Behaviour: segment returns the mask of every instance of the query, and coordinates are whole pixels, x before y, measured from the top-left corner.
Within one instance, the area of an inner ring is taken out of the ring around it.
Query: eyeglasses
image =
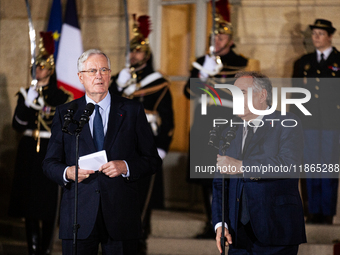
[[[88,69],[90,70],[79,71],[82,72],[86,72],[91,76],[95,76],[97,74],[98,70],[96,69]],[[99,72],[101,75],[105,75],[109,73],[110,69],[104,67],[100,69],[99,68]]]

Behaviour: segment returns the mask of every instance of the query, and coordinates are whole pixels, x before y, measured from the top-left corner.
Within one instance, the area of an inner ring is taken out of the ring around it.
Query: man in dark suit
[[[224,84],[233,82],[235,74],[240,71],[259,71],[260,67],[259,61],[254,59],[249,59],[235,53],[233,49],[235,46],[233,39],[233,27],[231,23],[227,21],[227,17],[222,15],[216,14],[216,25],[214,43],[215,51],[213,56],[207,54],[198,58],[193,64],[194,66],[190,72],[190,76],[184,88],[184,93],[187,98],[196,100],[201,97],[202,92],[201,88],[205,88],[208,91],[213,92],[207,85],[213,86],[216,83]],[[219,94],[222,101],[222,105],[216,105],[212,103],[208,104],[207,109],[208,115],[201,115],[201,107],[199,104],[195,107],[193,120],[194,120],[190,133],[190,143],[199,139],[202,141],[198,146],[191,146],[190,154],[195,156],[197,159],[201,158],[205,160],[209,156],[212,163],[215,159],[215,150],[206,144],[208,142],[200,137],[201,133],[209,133],[211,128],[210,124],[214,118],[231,118],[232,114],[231,103],[232,105],[232,97],[228,90],[220,89]],[[211,204],[212,186],[211,179],[190,179],[189,182],[197,183],[201,185],[205,210],[207,218],[206,225],[203,233],[199,234],[196,238],[214,238],[215,234],[211,222]],[[222,11],[227,9],[227,5],[217,7],[220,13],[226,13]],[[201,165],[197,160],[193,165]],[[200,154],[202,157],[196,156]],[[218,63],[220,59],[221,64]]]
[[[91,103],[96,104],[95,111],[91,117],[89,123],[85,125],[79,137],[79,156],[87,155],[105,149],[108,161],[97,169],[86,170],[79,168],[78,179],[78,222],[80,227],[78,231],[78,254],[97,254],[99,242],[101,243],[103,254],[137,254],[137,241],[141,236],[141,225],[138,195],[137,180],[154,173],[161,167],[161,160],[158,155],[151,129],[147,122],[143,107],[140,103],[112,95],[108,91],[111,71],[109,58],[102,52],[98,50],[88,50],[82,54],[78,60],[78,74],[80,81],[85,87],[86,95],[79,99],[75,100],[79,107],[74,115],[74,119],[78,120],[85,109],[86,104]],[[63,241],[63,254],[72,254],[72,247],[74,211],[75,165],[75,136],[62,132],[64,117],[71,104],[67,104],[57,108],[52,128],[52,134],[43,166],[45,174],[64,188],[60,212],[60,237]],[[69,127],[69,132],[74,132],[76,125],[72,123]]]
[[[307,117],[294,107],[291,112],[296,112],[301,119],[304,131],[305,144],[304,153],[304,164],[309,167],[314,165],[321,164],[333,167],[339,164],[339,152],[340,118],[338,117],[340,112],[340,88],[339,84],[340,70],[340,54],[336,48],[332,46],[332,37],[336,29],[332,25],[330,21],[322,19],[317,19],[313,25],[310,25],[315,52],[303,56],[294,63],[293,86],[305,88],[311,92],[311,99],[305,105],[312,115]],[[336,209],[338,188],[338,177],[330,178],[323,173],[316,178],[309,178],[310,174],[306,174],[306,184],[308,199],[308,212],[307,223],[313,223],[332,224],[333,217],[336,213]],[[329,173],[331,168],[326,168]]]
[[[226,230],[225,228],[226,243],[229,247],[229,254],[297,254],[299,244],[306,241],[302,204],[298,188],[298,180],[293,170],[294,166],[297,167],[301,164],[303,147],[303,136],[301,124],[294,114],[288,113],[283,117],[278,110],[268,115],[256,115],[250,111],[247,103],[248,95],[248,88],[252,88],[252,104],[256,110],[269,110],[272,96],[272,86],[270,81],[266,76],[252,72],[244,72],[236,75],[235,86],[241,89],[245,99],[244,114],[239,116],[244,122],[240,124],[235,137],[225,154],[217,155],[217,166],[221,168],[231,166],[233,170],[222,173],[231,178],[226,181],[225,193],[227,206],[225,206]],[[222,210],[221,206],[222,194],[222,184],[221,173],[213,179],[213,197],[212,208],[213,222],[216,232],[217,246],[221,253],[220,239],[222,231]],[[288,128],[286,120],[284,126],[280,123],[286,119],[294,119]],[[268,172],[262,172],[264,165],[268,169],[276,167],[276,171]],[[292,167],[289,173],[288,167]],[[230,131],[227,128],[224,132]]]

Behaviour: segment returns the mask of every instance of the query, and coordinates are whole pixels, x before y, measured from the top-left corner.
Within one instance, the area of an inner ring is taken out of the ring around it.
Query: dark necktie
[[[324,55],[325,54],[321,53],[321,59],[319,64],[321,65],[319,66],[323,66],[325,63]]]
[[[99,151],[103,149],[104,137],[104,131],[102,119],[99,109],[100,107],[96,103],[95,108],[95,115],[93,123],[93,138],[98,152]]]
[[[248,125],[247,128],[248,130],[246,138],[244,143],[243,150],[243,154],[242,152],[243,158],[245,154],[247,149],[248,148],[252,138],[254,135],[254,129],[253,127]]]
[[[243,225],[245,225],[249,222],[250,218],[249,211],[247,204],[247,197],[245,192],[244,191],[244,187],[242,190],[241,201],[240,216],[240,220]],[[243,158],[249,145],[251,140],[254,135],[254,128],[249,126],[247,126],[248,130],[244,145],[243,150],[243,154],[242,152]]]

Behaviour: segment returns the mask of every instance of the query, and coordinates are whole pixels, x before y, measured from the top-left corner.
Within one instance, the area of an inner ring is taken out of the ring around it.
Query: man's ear
[[[260,100],[261,103],[266,102],[267,96],[267,90],[266,89],[262,89]]]
[[[76,74],[78,74],[78,78],[79,78],[81,84],[83,84],[83,73],[79,72]]]

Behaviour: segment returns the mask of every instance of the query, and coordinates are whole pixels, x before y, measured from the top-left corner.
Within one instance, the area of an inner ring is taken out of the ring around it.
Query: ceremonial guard
[[[54,50],[54,43],[51,32],[40,32],[41,37],[39,45],[39,53],[33,66],[31,72],[36,65],[36,76],[32,75],[37,82],[35,86],[31,86],[27,89],[21,88],[18,94],[18,100],[13,119],[12,125],[15,130],[22,134],[17,153],[15,171],[9,211],[9,215],[15,217],[25,218],[26,235],[29,254],[50,254],[57,213],[58,193],[58,186],[47,178],[43,173],[41,164],[45,156],[50,136],[50,130],[56,106],[72,100],[72,96],[57,88],[57,83],[54,69],[55,65],[53,56]]]
[[[228,2],[224,0],[221,0],[216,3],[216,12],[214,16],[212,32],[210,36],[210,44],[209,53],[200,57],[193,63],[193,67],[190,73],[190,78],[184,88],[184,93],[187,98],[197,100],[198,103],[194,113],[194,119],[190,134],[190,171],[195,171],[194,167],[197,166],[214,166],[218,152],[215,148],[208,146],[208,136],[209,132],[213,127],[213,119],[232,119],[232,96],[229,90],[225,89],[218,89],[218,95],[221,100],[216,100],[216,104],[208,95],[206,115],[203,115],[201,111],[201,94],[206,93],[210,93],[214,94],[214,84],[233,84],[235,73],[242,71],[260,71],[260,65],[258,60],[253,59],[249,59],[235,53],[233,49],[235,46],[233,40],[233,27],[229,20]],[[211,224],[211,208],[212,186],[212,179],[200,178],[198,179],[188,179],[189,182],[201,184],[202,186],[204,205],[207,217],[207,222],[203,233],[198,235],[197,238],[215,238],[215,233]],[[202,92],[203,88],[207,92]]]
[[[332,46],[332,39],[335,29],[330,21],[322,19],[317,19],[313,25],[309,25],[312,32],[312,40],[316,50],[312,53],[303,56],[295,62],[294,67],[293,82],[293,86],[305,88],[311,93],[311,97],[309,101],[304,103],[304,107],[312,114],[307,116],[295,107],[290,110],[299,116],[302,121],[304,132],[305,143],[304,150],[304,162],[307,172],[310,167],[320,164],[327,173],[320,173],[319,178],[315,178],[315,173],[312,177],[307,173],[305,174],[308,199],[308,208],[309,214],[307,218],[307,223],[313,223],[332,224],[333,217],[336,213],[336,208],[338,188],[338,178],[327,178],[334,167],[339,164],[339,148],[340,118],[338,117],[340,112],[340,88],[339,84],[340,70],[340,54],[336,48]]]
[[[145,15],[141,16],[136,21],[136,15],[133,15],[134,19],[133,31],[134,36],[130,43],[130,67],[122,70],[115,76],[112,77],[112,82],[110,88],[110,92],[137,101],[142,102],[145,109],[145,113],[154,135],[159,155],[163,160],[166,155],[172,139],[174,126],[171,94],[169,89],[170,83],[160,72],[154,71],[152,60],[152,54],[149,44],[148,37],[150,30],[150,22],[149,17]],[[149,231],[150,209],[164,209],[163,175],[161,170],[155,176],[139,181],[144,237],[146,239]],[[148,205],[150,200],[150,207]]]

